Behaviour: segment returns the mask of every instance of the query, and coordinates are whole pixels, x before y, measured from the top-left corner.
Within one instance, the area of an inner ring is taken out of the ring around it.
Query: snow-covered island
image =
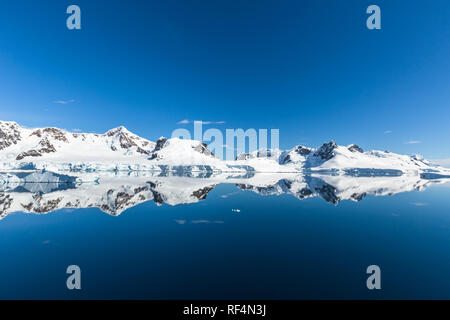
[[[239,191],[254,192],[263,196],[292,195],[300,200],[319,197],[335,205],[344,200],[360,201],[368,195],[381,196],[424,189],[429,186],[444,183],[450,179],[450,170],[434,165],[418,156],[407,156],[384,151],[363,151],[358,145],[340,146],[331,141],[315,148],[298,145],[289,150],[261,150],[238,155],[234,161],[219,160],[202,141],[160,138],[155,142],[139,137],[123,127],[112,129],[103,134],[85,133],[73,133],[57,128],[24,128],[13,122],[0,122],[0,219],[13,212],[46,213],[69,208],[97,208],[112,215],[118,215],[129,208],[148,201],[153,201],[158,205],[175,205],[195,203],[206,199],[208,193],[218,185],[224,183],[235,185]]]
[[[406,174],[428,176],[428,178],[450,177],[450,170],[434,165],[418,156],[401,155],[385,151],[363,151],[358,145],[339,146],[333,140],[315,148],[298,145],[289,150],[259,150],[251,153],[238,155],[234,161],[226,161],[219,159],[209,150],[207,145],[199,141],[175,138],[167,139],[163,137],[154,142],[135,135],[123,127],[112,129],[103,134],[85,133],[72,133],[65,130],[50,127],[32,129],[23,127],[14,122],[0,121],[0,171],[5,173],[15,171],[36,171],[43,170],[59,173],[78,172],[78,179],[83,179],[83,173],[88,172],[126,171],[187,172],[239,172],[292,173],[307,172],[360,175],[367,176],[391,175],[396,176]]]

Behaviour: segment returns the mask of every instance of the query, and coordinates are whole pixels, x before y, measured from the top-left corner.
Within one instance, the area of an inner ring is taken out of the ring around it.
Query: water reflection
[[[234,184],[238,191],[249,191],[265,196],[288,194],[302,200],[313,197],[319,197],[337,206],[342,200],[361,201],[368,195],[385,196],[416,190],[423,190],[432,184],[441,183],[446,180],[421,175],[392,175],[388,172],[384,175],[369,176],[312,174],[262,174],[252,173],[236,175],[223,173],[217,174],[210,173],[206,175],[201,173],[185,175],[179,172],[146,172],[127,174],[112,173],[99,175],[95,173],[86,174],[76,177],[46,172],[34,172],[30,174],[18,173],[9,173],[0,186],[0,219],[14,212],[45,213],[68,208],[97,208],[111,215],[118,215],[130,208],[150,200],[159,206],[165,204],[173,206],[194,203],[205,200],[208,194],[219,184]]]

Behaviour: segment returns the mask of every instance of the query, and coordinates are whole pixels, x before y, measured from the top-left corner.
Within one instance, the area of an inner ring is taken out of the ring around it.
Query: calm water
[[[158,182],[146,183],[154,189],[165,190],[158,195],[152,190],[152,200],[147,201],[144,194],[118,216],[109,215],[97,208],[61,209],[51,201],[46,214],[10,212],[0,221],[0,298],[82,298],[219,299],[223,298],[280,299],[319,298],[450,298],[450,185],[432,185],[421,191],[401,192],[386,196],[363,195],[361,201],[342,200],[335,206],[328,190],[321,189],[322,196],[310,196],[304,189],[296,197],[286,192],[274,192],[274,187],[257,190],[234,183],[218,183],[197,193],[198,202],[174,205],[167,203],[181,198]],[[4,210],[7,196],[19,205],[27,205],[28,198],[55,194],[56,200],[65,194],[74,203],[81,197],[69,189],[64,191],[52,189],[30,192],[30,187],[22,187],[2,192]],[[66,267],[73,264],[79,265],[82,272],[82,291],[66,289]],[[366,287],[366,267],[373,264],[380,265],[382,290],[369,291]],[[110,207],[103,207],[103,211],[132,199],[119,192],[119,197],[107,198],[111,191],[102,198]],[[83,195],[95,194],[95,189],[80,189]],[[188,189],[182,182],[176,182],[180,192]],[[341,189],[332,188],[330,193],[338,194]],[[381,184],[378,193],[388,187]],[[293,189],[291,180],[287,186]]]

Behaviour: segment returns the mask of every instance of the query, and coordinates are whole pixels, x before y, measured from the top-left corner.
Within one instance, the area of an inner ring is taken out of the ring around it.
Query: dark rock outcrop
[[[200,144],[194,147],[193,145],[193,149],[198,152],[207,155],[205,156],[215,157],[213,153],[209,150],[206,143],[200,143]]]
[[[153,151],[154,152],[161,150],[164,146],[167,141],[167,138],[163,137],[160,137],[157,141],[155,147]]]
[[[323,160],[327,161],[333,158],[335,154],[334,151],[337,147],[337,144],[333,141],[329,141],[331,142],[325,143],[313,154],[316,156],[318,156]]]
[[[352,145],[348,146],[348,149],[353,152],[358,152],[362,153],[365,151],[362,148],[355,144],[350,144]]]
[[[39,157],[43,155],[39,152],[35,150],[30,150],[26,152],[23,152],[16,157],[16,160],[21,160],[25,158],[26,157]]]
[[[18,129],[18,125],[14,123],[2,123],[2,125],[0,128],[0,150],[2,150],[14,144],[18,144],[16,143],[21,140],[21,136],[19,131]]]

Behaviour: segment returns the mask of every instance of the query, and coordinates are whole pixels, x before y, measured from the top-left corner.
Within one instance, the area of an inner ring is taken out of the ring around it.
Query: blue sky
[[[219,128],[280,128],[280,147],[287,148],[299,143],[315,146],[333,138],[338,144],[357,143],[364,148],[388,150],[405,154],[419,153],[429,158],[450,158],[450,62],[450,2],[445,0],[425,1],[366,1],[362,0],[258,1],[203,0],[131,1],[76,0],[12,1],[0,0],[0,119],[16,121],[25,126],[54,126],[91,132],[102,132],[122,124],[137,134],[153,140],[180,127],[193,129],[192,124],[176,124],[183,119],[222,122],[211,126]],[[82,30],[71,31],[66,28],[66,7],[72,4],[80,5],[82,13]],[[371,3],[381,7],[382,30],[366,29],[366,9]]]

